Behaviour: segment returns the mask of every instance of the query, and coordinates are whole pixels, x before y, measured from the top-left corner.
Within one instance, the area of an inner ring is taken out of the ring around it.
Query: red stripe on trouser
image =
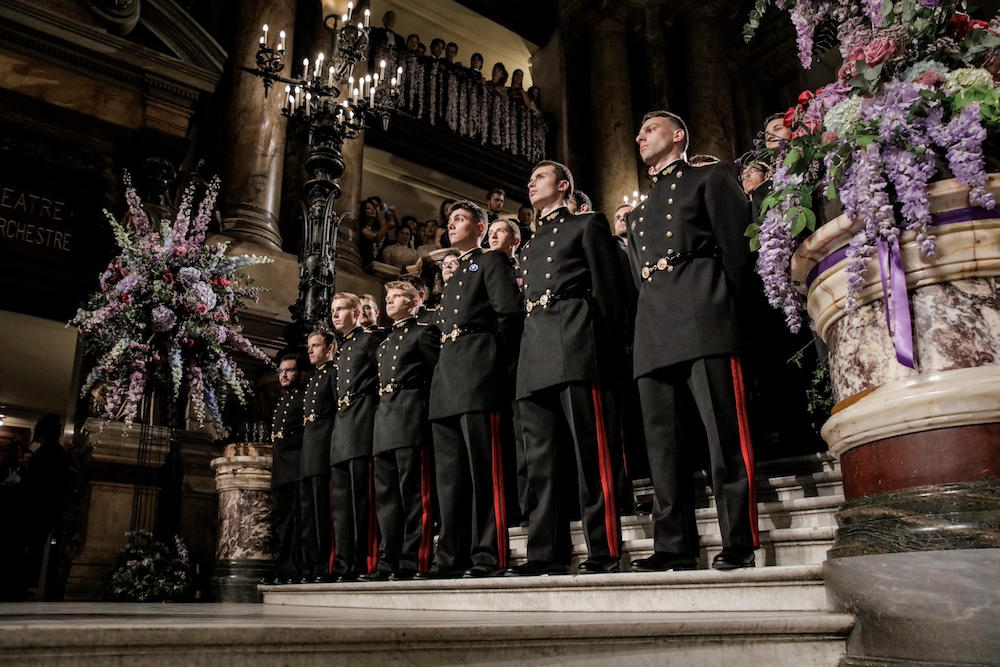
[[[734,355],[731,359],[731,372],[733,379],[737,417],[739,428],[741,450],[748,480],[748,510],[754,548],[760,547],[756,496],[755,465],[747,413],[746,396],[740,359]]]
[[[490,413],[491,446],[493,487],[493,500],[497,537],[497,565],[501,568],[507,567],[509,547],[508,542],[508,531],[506,523],[505,491],[502,458],[502,452],[500,434],[500,413],[495,411]]]
[[[334,517],[332,507],[332,503],[330,503],[329,511],[330,513],[330,550],[328,566],[328,572],[333,574],[335,565],[335,555],[336,549],[335,530]],[[332,479],[328,484],[330,496],[332,498]]]
[[[378,545],[379,541],[374,482],[374,466],[373,459],[370,459],[367,464],[368,495],[367,540],[367,572],[372,573],[376,570],[378,562]]]
[[[421,501],[422,505],[421,524],[421,537],[418,555],[418,571],[425,571],[430,570],[432,554],[432,489],[430,475],[430,454],[428,446],[420,447],[421,483]]]
[[[615,488],[608,444],[606,426],[604,422],[603,401],[599,383],[595,382],[592,385],[592,394],[595,416],[595,422],[597,437],[599,471],[603,493],[605,516],[605,528],[607,535],[609,554],[614,557],[620,556],[620,535],[618,523],[619,519],[618,515]]]

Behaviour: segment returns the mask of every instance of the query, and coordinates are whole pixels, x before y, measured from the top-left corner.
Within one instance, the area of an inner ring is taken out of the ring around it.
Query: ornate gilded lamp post
[[[355,138],[366,126],[366,118],[379,119],[385,130],[398,103],[402,67],[395,72],[386,72],[386,62],[382,61],[377,71],[354,78],[355,65],[364,61],[369,41],[370,10],[365,9],[363,21],[353,22],[354,5],[348,2],[346,13],[339,17],[333,10],[333,1],[324,3],[324,27],[333,33],[333,54],[329,58],[321,52],[312,63],[304,58],[301,69],[293,66],[291,76],[283,76],[286,64],[285,32],[281,31],[276,41],[269,36],[269,27],[264,25],[256,58],[256,69],[246,69],[262,79],[266,98],[276,85],[284,98],[282,113],[289,121],[289,133],[307,138],[309,148],[303,164],[309,177],[303,187],[304,215],[303,243],[300,258],[299,298],[291,309],[297,327],[305,330],[327,326],[327,305],[334,290],[337,234],[344,215],[334,214],[334,203],[342,192],[334,181],[344,174],[345,164],[342,151],[345,140]],[[342,98],[341,86],[347,86]]]

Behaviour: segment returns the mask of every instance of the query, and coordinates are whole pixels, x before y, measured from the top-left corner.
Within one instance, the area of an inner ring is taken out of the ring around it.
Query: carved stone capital
[[[121,36],[129,34],[138,23],[141,10],[141,0],[84,0],[83,4],[87,9],[110,33]]]

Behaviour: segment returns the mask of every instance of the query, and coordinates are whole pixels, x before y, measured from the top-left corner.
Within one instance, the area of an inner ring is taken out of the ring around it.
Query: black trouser
[[[514,446],[516,467],[517,496],[522,522],[529,520],[530,513],[535,504],[535,500],[530,488],[527,471],[527,458],[523,439],[519,401],[512,401],[512,417],[514,433]]]
[[[509,550],[507,528],[499,412],[473,412],[432,422],[437,489],[441,519],[436,565],[441,569],[457,569],[480,564],[503,568],[507,567]]]
[[[693,463],[697,454],[693,434],[702,430],[708,447],[709,474],[718,511],[718,518],[724,547],[751,549],[759,546],[754,478],[754,461],[746,410],[745,394],[739,357],[719,355],[676,364],[638,379],[650,467],[655,496],[653,519],[655,551],[697,557],[699,546],[695,514],[695,492],[693,482]],[[693,403],[701,423],[689,426],[682,422],[691,411],[684,408]]]
[[[581,515],[590,558],[620,557],[621,536],[617,504],[616,481],[621,465],[620,429],[613,400],[597,382],[560,384],[519,400],[522,429],[527,459],[529,482],[536,501],[531,514],[528,533],[528,560],[569,564],[572,551],[569,520],[563,490],[573,482],[567,476],[576,473]]]
[[[381,535],[379,546],[377,569],[392,572],[402,569],[425,571],[430,568],[433,551],[432,523],[433,519],[430,449],[426,447],[405,447],[378,454],[374,456],[374,476],[377,518]]]
[[[301,573],[304,578],[329,574],[329,561],[331,533],[330,496],[330,478],[324,475],[308,476],[299,481],[301,556]]]
[[[302,576],[301,565],[301,552],[299,484],[295,481],[272,488],[273,512],[273,521],[279,549],[275,572],[278,577],[296,579]]]
[[[368,457],[358,457],[331,466],[331,497],[334,537],[332,565],[332,571],[338,574],[371,572],[375,570],[378,542],[377,521],[372,500],[374,495],[372,460]]]

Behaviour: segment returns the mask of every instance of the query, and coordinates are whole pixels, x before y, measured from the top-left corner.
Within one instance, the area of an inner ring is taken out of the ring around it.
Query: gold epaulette
[[[696,168],[713,165],[720,163],[720,159],[714,156],[708,155],[698,156],[700,159],[695,163],[689,163],[689,166]]]

